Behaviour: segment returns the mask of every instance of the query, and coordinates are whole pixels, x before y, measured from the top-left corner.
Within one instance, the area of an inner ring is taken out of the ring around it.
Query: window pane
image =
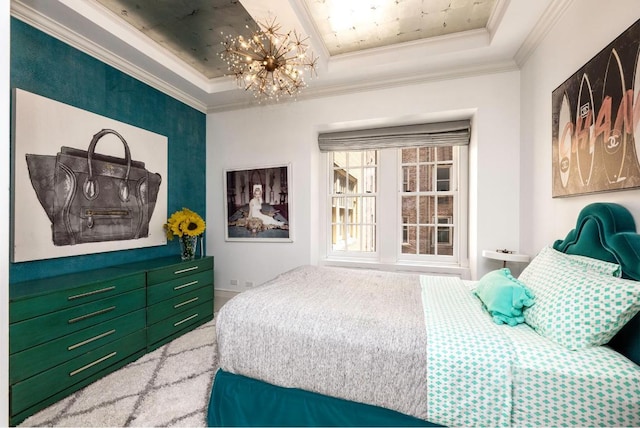
[[[403,192],[414,192],[417,190],[416,183],[416,166],[403,166]]]
[[[423,148],[419,148],[419,161],[422,162],[431,162],[435,161],[435,148],[431,147],[421,147]]]
[[[421,224],[428,224],[432,223],[435,216],[435,196],[419,196],[420,217],[419,222]]]
[[[417,254],[417,226],[406,226],[402,234],[406,236],[406,240],[402,246],[402,254]]]
[[[364,153],[365,165],[370,166],[377,165],[377,151],[365,151]]]
[[[401,149],[402,151],[402,163],[413,163],[417,162],[417,148],[404,148],[406,149]]]
[[[375,231],[375,226],[370,225],[368,226],[362,226],[362,235],[361,239],[362,251],[369,252],[375,252],[375,244],[376,240]]]
[[[376,178],[377,169],[375,168],[366,168],[363,170],[364,180],[364,193],[374,193],[377,191],[376,186],[377,179]]]
[[[453,239],[454,227],[438,227],[438,254],[443,255],[453,255]]]
[[[362,217],[361,221],[365,224],[376,224],[376,207],[375,203],[376,201],[375,197],[362,197]]]
[[[413,196],[402,196],[402,215],[403,223],[410,224],[416,224],[417,220],[417,197]]]
[[[453,146],[448,146],[446,147],[438,147],[438,151],[437,153],[439,162],[445,161],[449,161],[453,160]]]
[[[363,191],[364,182],[362,174],[362,168],[349,168],[350,190],[349,188],[350,193],[362,193]]]
[[[347,197],[346,200],[346,204],[345,208],[346,216],[345,222],[350,223],[355,223],[359,221],[358,217],[359,211],[357,203],[357,197]]]
[[[333,161],[334,168],[335,167],[346,167],[346,152],[332,152],[331,154]]]
[[[450,191],[450,176],[451,170],[450,166],[438,166],[437,171],[437,181],[438,179],[437,190],[440,191]]]
[[[334,193],[340,194],[345,193],[346,189],[346,171],[343,169],[338,169],[334,170]]]
[[[362,165],[362,161],[363,153],[360,151],[355,151],[353,152],[348,152],[347,157],[348,155],[348,161],[349,167],[361,166]]]
[[[433,165],[420,165],[419,170],[420,182],[419,191],[424,192],[433,191]]]
[[[335,197],[332,200],[332,222],[339,223],[345,222],[346,218],[344,208],[345,198]]]
[[[446,196],[438,196],[438,217],[449,217],[453,218],[453,206],[454,198],[451,194]]]
[[[434,244],[433,246],[434,238],[433,236],[435,228],[430,226],[419,226],[419,254],[426,254],[430,255],[434,254]]]
[[[332,227],[332,246],[334,251],[344,251],[346,248],[346,243],[345,238],[343,235],[344,232],[341,224],[333,224]]]

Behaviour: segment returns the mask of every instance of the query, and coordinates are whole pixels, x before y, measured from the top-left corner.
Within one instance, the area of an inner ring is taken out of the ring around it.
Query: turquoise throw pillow
[[[480,299],[489,313],[492,317],[494,322],[498,324],[506,324],[513,326],[524,322],[523,309],[532,306],[534,302],[534,295],[525,285],[513,277],[508,267],[494,271],[488,273],[481,278],[474,292]]]

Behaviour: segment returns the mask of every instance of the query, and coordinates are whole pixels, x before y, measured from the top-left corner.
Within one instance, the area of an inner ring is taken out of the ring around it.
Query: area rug
[[[20,426],[125,427],[129,426],[164,427],[205,427],[207,407],[214,374],[218,363],[214,320],[207,323],[148,354],[66,398],[26,419]]]

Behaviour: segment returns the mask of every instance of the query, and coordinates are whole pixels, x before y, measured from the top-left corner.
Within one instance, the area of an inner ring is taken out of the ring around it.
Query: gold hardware
[[[75,323],[89,318],[109,312],[115,309],[116,307],[117,306],[112,306],[108,308],[107,308],[88,314],[68,320],[69,325],[70,324]]]
[[[199,316],[199,314],[197,313],[189,317],[178,322],[174,323],[174,327],[176,327],[179,325],[189,321]]]
[[[174,309],[178,309],[177,308],[188,304],[196,301],[199,300],[199,297],[196,297],[178,304],[174,305]]]
[[[80,298],[86,297],[97,294],[113,290],[117,287],[113,286],[110,286],[102,289],[96,290],[89,292],[76,295],[68,297],[68,301]]]
[[[114,351],[114,352],[99,359],[80,368],[69,373],[69,376],[72,377],[79,373],[88,369],[110,358],[111,358],[117,354],[118,353]]]
[[[179,286],[174,287],[174,290],[178,290],[184,288],[198,283],[199,281],[195,280],[197,281],[192,281],[188,283],[183,284]]]
[[[70,346],[68,347],[68,351],[70,351],[102,338],[110,335],[116,332],[116,331],[117,330],[113,329],[109,331],[96,336],[78,343]]]
[[[193,271],[191,270],[196,270],[200,267],[198,266],[194,266],[192,267],[183,269],[176,271],[174,271],[174,274],[180,274],[186,272]]]

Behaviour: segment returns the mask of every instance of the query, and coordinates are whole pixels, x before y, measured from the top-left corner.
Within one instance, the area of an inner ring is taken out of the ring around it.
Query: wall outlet
[[[230,282],[231,285],[233,285],[237,286],[239,283],[237,279],[231,279]]]
[[[245,287],[250,288],[254,286],[254,283],[251,281],[246,281],[245,283]]]

